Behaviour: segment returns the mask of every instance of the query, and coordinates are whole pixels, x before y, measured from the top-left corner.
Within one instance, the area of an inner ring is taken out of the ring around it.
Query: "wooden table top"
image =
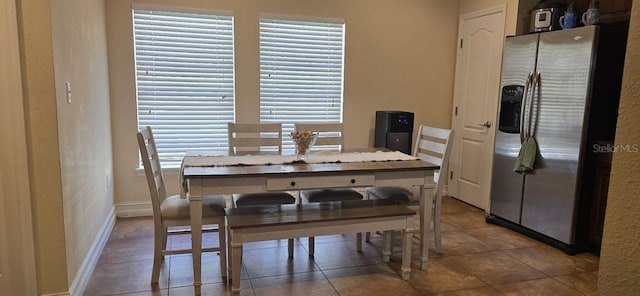
[[[308,223],[320,221],[338,221],[367,218],[382,217],[407,216],[413,215],[416,213],[405,205],[396,204],[393,200],[384,199],[386,200],[365,200],[345,201],[312,203],[299,205],[295,204],[252,207],[231,208],[225,209],[228,220],[228,227],[232,229],[237,229],[264,226],[286,224],[295,224]]]
[[[409,161],[362,162],[352,163],[329,163],[315,164],[297,163],[278,165],[231,166],[221,167],[185,167],[183,174],[185,179],[195,178],[231,176],[235,177],[242,176],[269,175],[294,174],[301,176],[310,175],[320,176],[324,173],[329,174],[337,172],[348,173],[373,173],[381,171],[407,171],[430,170],[437,170],[440,166],[421,160],[413,160]]]

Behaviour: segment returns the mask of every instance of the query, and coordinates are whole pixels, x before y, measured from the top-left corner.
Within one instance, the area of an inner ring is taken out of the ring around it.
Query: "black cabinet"
[[[607,200],[613,152],[605,152],[597,153],[595,160],[592,199],[590,219],[590,223],[588,233],[588,241],[590,245],[590,250],[596,254],[600,253]],[[613,147],[612,143],[604,143],[604,147]]]
[[[630,19],[630,13],[632,5],[632,0],[600,0],[600,22],[605,23],[628,22]],[[580,13],[584,12],[589,8],[589,4],[592,0],[580,0],[575,2],[576,8]]]

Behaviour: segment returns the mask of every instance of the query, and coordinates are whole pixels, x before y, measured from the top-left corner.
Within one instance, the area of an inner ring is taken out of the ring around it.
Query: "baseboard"
[[[40,296],[68,296],[72,295],[68,292],[64,292],[62,293],[45,294],[41,294]]]
[[[153,216],[152,206],[150,202],[139,202],[137,203],[130,203],[116,204],[116,217],[134,217]]]
[[[99,230],[97,235],[76,276],[67,294],[51,294],[51,296],[56,295],[56,296],[60,295],[81,296],[83,295],[90,278],[96,266],[111,233],[115,224],[115,207],[112,207],[103,224]]]

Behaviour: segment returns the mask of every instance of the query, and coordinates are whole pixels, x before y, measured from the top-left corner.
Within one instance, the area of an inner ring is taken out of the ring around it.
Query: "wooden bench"
[[[380,231],[384,231],[384,241],[383,260],[387,263],[391,254],[391,230],[402,230],[403,234],[402,263],[402,277],[406,280],[410,278],[411,241],[415,211],[411,210],[405,205],[398,205],[389,200],[360,200],[356,201],[325,202],[297,205],[285,205],[237,208],[226,209],[228,224],[228,247],[233,292],[240,292],[240,279],[241,261],[244,243],[262,241],[326,235]]]

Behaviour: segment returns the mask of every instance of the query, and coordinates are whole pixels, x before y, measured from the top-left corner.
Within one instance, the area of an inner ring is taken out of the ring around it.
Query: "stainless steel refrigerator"
[[[589,196],[590,161],[592,154],[592,143],[614,136],[624,51],[622,57],[600,56],[606,54],[618,54],[626,39],[601,32],[603,29],[595,25],[575,29],[556,31],[507,38],[504,47],[499,115],[496,136],[491,192],[490,215],[487,221],[509,227],[562,248],[571,254],[581,242],[582,224],[588,224]],[[524,140],[530,134],[538,143],[538,155],[534,170],[526,174],[520,174],[513,171],[519,151]],[[596,122],[605,120],[604,126],[598,126]]]

